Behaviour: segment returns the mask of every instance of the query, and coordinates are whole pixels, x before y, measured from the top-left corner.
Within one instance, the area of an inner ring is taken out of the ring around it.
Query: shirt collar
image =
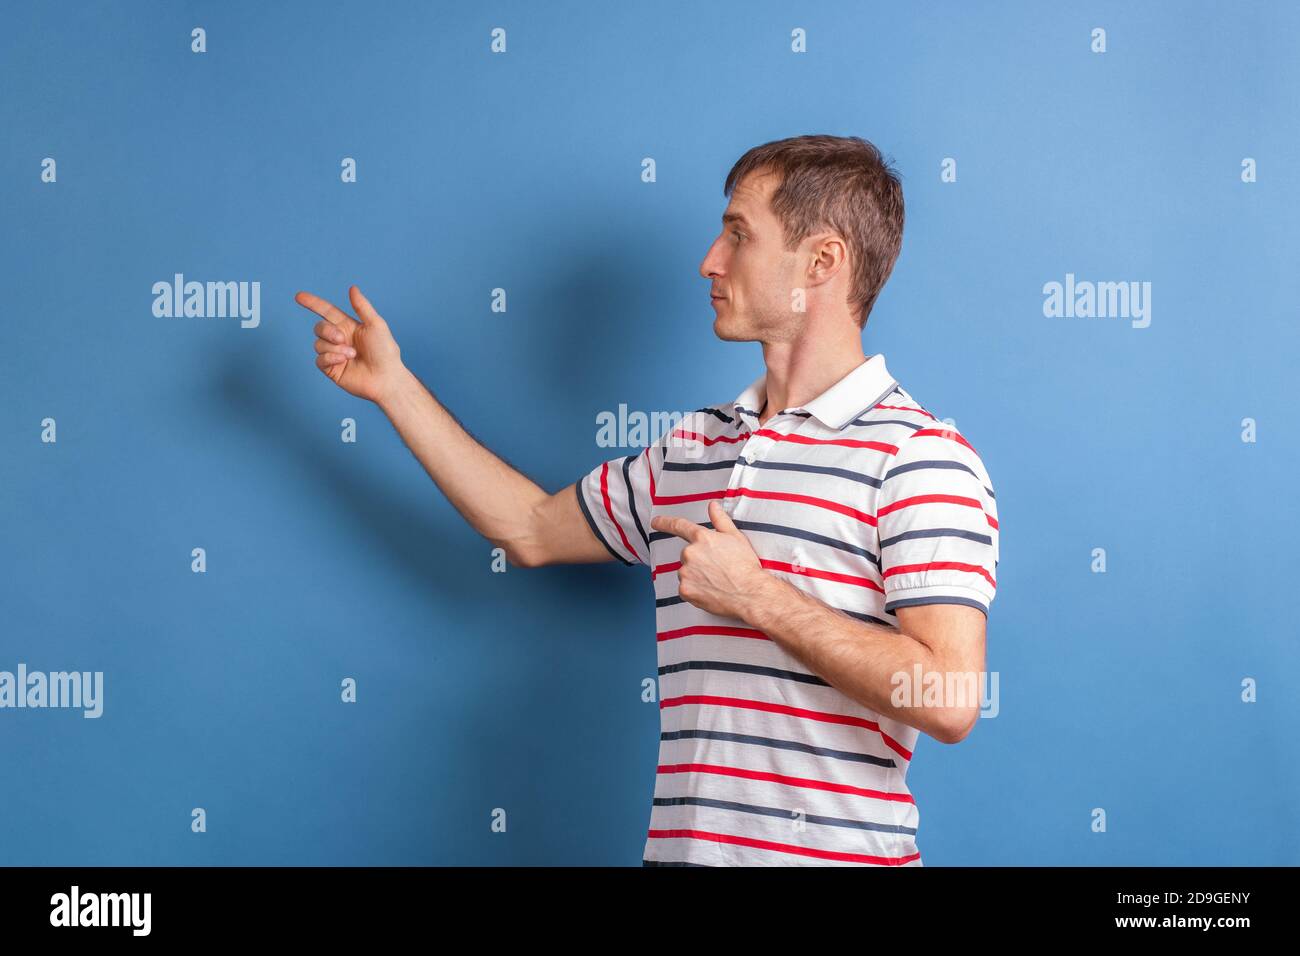
[[[888,370],[882,353],[876,353],[805,405],[781,410],[806,412],[833,430],[839,431],[864,411],[870,409],[893,390],[897,383]],[[735,412],[745,412],[756,417],[765,399],[765,384],[767,375],[766,371],[746,388],[733,402]]]

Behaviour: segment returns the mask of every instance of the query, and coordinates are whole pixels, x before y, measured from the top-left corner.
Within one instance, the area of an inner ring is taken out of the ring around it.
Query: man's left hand
[[[718,499],[709,501],[708,512],[713,528],[709,529],[680,517],[655,516],[650,523],[652,528],[679,536],[687,542],[681,552],[681,565],[678,572],[679,594],[683,599],[706,612],[745,620],[745,608],[773,578],[761,565],[760,560],[745,536],[735,525]]]

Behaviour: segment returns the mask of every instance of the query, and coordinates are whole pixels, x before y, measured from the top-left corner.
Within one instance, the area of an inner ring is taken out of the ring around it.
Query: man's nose
[[[718,243],[715,239],[700,266],[700,273],[703,278],[711,279],[722,274],[723,270],[722,257],[718,248]]]

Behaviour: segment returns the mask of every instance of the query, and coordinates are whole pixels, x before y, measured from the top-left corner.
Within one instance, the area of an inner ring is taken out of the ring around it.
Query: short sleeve
[[[662,470],[672,428],[667,428],[657,440],[640,453],[610,459],[595,467],[577,483],[578,501],[583,514],[594,533],[616,559],[627,565],[638,564],[649,565],[651,561],[649,543],[653,490]]]
[[[999,531],[993,486],[978,453],[959,433],[941,424],[921,429],[905,440],[882,481],[877,513],[886,612],[902,607],[941,603],[961,604],[977,608],[987,615],[995,593],[999,546]]]

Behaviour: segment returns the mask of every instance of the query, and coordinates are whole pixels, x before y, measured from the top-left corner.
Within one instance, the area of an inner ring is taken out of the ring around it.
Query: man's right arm
[[[613,560],[613,555],[595,535],[580,510],[576,482],[552,495],[475,440],[414,374],[404,368],[377,402],[425,471],[466,521],[490,542],[504,550],[510,562],[523,568],[565,563],[592,563]]]
[[[526,568],[559,563],[590,563],[614,560],[614,556],[595,534],[580,509],[576,484],[551,495],[478,442],[400,360],[400,350],[387,324],[355,285],[348,292],[357,318],[310,293],[298,292],[295,301],[321,317],[315,328],[316,365],[334,383],[351,394],[372,401],[384,411],[403,440],[438,487],[468,523],[494,545],[503,548],[510,562]]]

